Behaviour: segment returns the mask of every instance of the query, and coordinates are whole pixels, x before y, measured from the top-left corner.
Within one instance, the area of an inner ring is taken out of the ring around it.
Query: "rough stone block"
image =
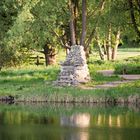
[[[59,75],[58,80],[54,83],[56,83],[56,85],[62,86],[77,85],[79,83],[85,83],[89,81],[90,79],[89,72],[86,60],[84,49],[84,47],[79,45],[75,45],[71,47],[71,50],[66,58],[66,60],[62,63],[61,61],[61,71]]]

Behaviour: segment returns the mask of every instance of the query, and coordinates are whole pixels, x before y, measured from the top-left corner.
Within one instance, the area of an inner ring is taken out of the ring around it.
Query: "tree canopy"
[[[108,61],[112,54],[112,59],[115,59],[114,53],[119,44],[126,37],[139,42],[140,38],[140,1],[138,0],[77,0],[37,0],[1,0],[0,3],[0,63],[0,67],[7,65],[15,65],[23,60],[26,56],[30,50],[34,50],[39,51],[45,54],[47,60],[49,56],[53,57],[60,48],[69,49],[71,45],[75,44],[79,44],[84,45],[86,51],[89,55],[90,47],[97,43],[102,57],[102,46],[105,46],[106,52],[108,55]],[[112,50],[113,47],[115,51],[110,54],[109,49]],[[48,62],[46,59],[46,65]]]

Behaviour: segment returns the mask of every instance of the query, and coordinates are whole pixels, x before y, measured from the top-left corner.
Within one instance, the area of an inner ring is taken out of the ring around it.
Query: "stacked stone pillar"
[[[58,80],[54,83],[56,83],[56,85],[62,86],[66,86],[77,85],[81,83],[85,83],[89,81],[90,79],[90,77],[85,54],[84,47],[79,45],[75,45],[73,46],[72,46],[70,51],[66,58],[66,59],[61,65],[61,71],[59,75]]]

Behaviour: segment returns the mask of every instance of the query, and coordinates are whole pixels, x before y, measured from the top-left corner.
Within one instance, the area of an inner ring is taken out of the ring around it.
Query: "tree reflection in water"
[[[28,108],[22,110],[22,108],[17,109],[16,107],[10,110],[8,105],[8,108],[0,109],[0,140],[57,140],[139,140],[140,136],[140,113],[138,112],[132,111],[126,108],[118,108],[118,110],[115,108],[104,108],[106,109],[100,108],[92,108],[91,111],[85,110],[78,110],[74,108],[73,111],[68,113],[64,110],[56,108],[56,109],[41,107],[37,110],[33,110],[33,106],[29,111]],[[42,111],[39,109],[44,109]],[[51,109],[51,113],[49,112]]]
[[[89,140],[89,132],[87,131],[81,131],[83,132],[77,131],[79,132],[74,132],[66,133],[66,134],[61,136],[61,140]]]
[[[60,119],[61,126],[67,126],[78,127],[82,128],[85,127],[89,127],[90,123],[90,114],[86,113],[80,114],[81,113],[77,114],[74,114],[70,116],[62,116]]]
[[[77,113],[79,114],[74,114],[70,116],[61,116],[60,118],[60,122],[61,126],[68,127],[75,127],[80,129],[81,127],[81,130],[71,131],[71,133],[70,133],[66,136],[67,138],[67,140],[89,140],[89,134],[88,130],[83,129],[86,128],[88,128],[90,125],[90,114],[86,113]],[[62,138],[63,140],[65,136],[62,136]]]

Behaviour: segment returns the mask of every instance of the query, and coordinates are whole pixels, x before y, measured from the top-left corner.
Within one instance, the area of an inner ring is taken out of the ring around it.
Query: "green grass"
[[[118,61],[131,57],[135,57],[139,55],[140,55],[140,48],[119,48],[117,54],[117,61]],[[90,54],[90,58],[89,61],[92,62],[96,61],[100,61],[100,59],[98,51],[99,50],[93,49],[92,54]]]
[[[118,51],[117,56],[117,60],[120,60],[125,59],[131,57],[135,57],[139,55],[140,55],[140,48],[119,48]]]
[[[48,67],[47,69],[29,70],[22,70],[4,71],[0,72],[0,95],[12,95],[21,100],[27,99],[30,100],[34,98],[38,100],[43,100],[47,95],[48,100],[52,101],[58,99],[56,100],[62,101],[66,99],[66,98],[71,99],[75,98],[75,100],[79,100],[88,99],[104,97],[114,97],[114,98],[119,96],[121,97],[125,97],[134,94],[139,94],[140,88],[140,81],[135,82],[130,84],[126,84],[119,87],[107,90],[84,90],[79,88],[69,87],[64,87],[66,88],[60,87],[56,87],[51,84],[52,81],[55,80],[59,71],[58,67]],[[112,77],[108,78],[103,77],[98,75],[95,79],[96,79],[96,82],[107,81],[108,81],[112,80]],[[113,81],[114,79],[118,77],[114,77],[113,76]],[[46,75],[50,74],[49,75],[49,76]]]
[[[125,59],[120,63],[117,63],[115,66],[115,73],[118,74],[140,74],[140,56],[136,56],[138,57],[132,57]]]
[[[106,61],[98,60],[94,60],[94,58],[90,58],[88,61],[89,68],[91,73],[91,77],[95,77],[95,80],[96,81],[98,81],[98,79],[96,79],[96,76],[97,78],[98,76],[100,80],[100,75],[99,77],[97,73],[97,77],[96,75],[96,71],[99,70],[115,70],[115,73],[118,74],[140,74],[140,55],[135,56],[131,55],[134,57],[128,57],[125,53],[124,57],[125,55],[125,59],[118,60],[114,61]],[[132,53],[128,52],[130,53],[129,55]],[[103,78],[104,80],[104,77]],[[112,78],[113,80],[113,77]]]
[[[57,65],[55,66],[50,66],[46,68],[45,66],[24,66],[17,68],[13,68],[5,69],[0,72],[0,94],[1,96],[6,95],[12,95],[16,97],[21,99],[28,98],[32,98],[34,97],[39,99],[37,100],[43,100],[45,96],[46,97],[50,100],[52,100],[59,99],[60,101],[65,99],[66,98],[76,98],[76,100],[80,100],[80,96],[86,100],[87,98],[104,97],[127,97],[131,95],[140,94],[140,80],[133,83],[125,84],[116,88],[114,88],[106,90],[101,89],[97,90],[84,90],[79,88],[69,87],[56,87],[52,85],[52,81],[55,81],[59,72],[60,67]],[[115,76],[107,77],[97,73],[97,70],[110,69],[114,69],[117,64],[123,64],[123,60],[119,60],[115,62],[106,62],[98,60],[93,59],[93,62],[91,58],[88,62],[92,81],[83,86],[92,86],[112,81],[116,81],[121,80],[117,75]],[[129,61],[136,62],[137,60],[138,59],[132,58],[128,59],[126,55],[127,59],[124,61]],[[58,59],[60,60],[65,59],[63,57]]]
[[[29,69],[6,70],[0,72],[0,94],[6,95],[6,94],[10,95],[8,94],[26,94],[31,93],[35,88],[35,90],[39,90],[41,86],[42,89],[44,88],[42,86],[45,86],[46,81],[51,81],[55,80],[59,71],[59,67],[49,67],[46,69],[47,68],[38,67],[37,69],[33,68]],[[23,93],[24,92],[26,93]]]
[[[116,74],[140,74],[140,64],[134,64],[136,63],[128,64],[124,63],[126,64],[120,64],[116,66],[115,71]]]

